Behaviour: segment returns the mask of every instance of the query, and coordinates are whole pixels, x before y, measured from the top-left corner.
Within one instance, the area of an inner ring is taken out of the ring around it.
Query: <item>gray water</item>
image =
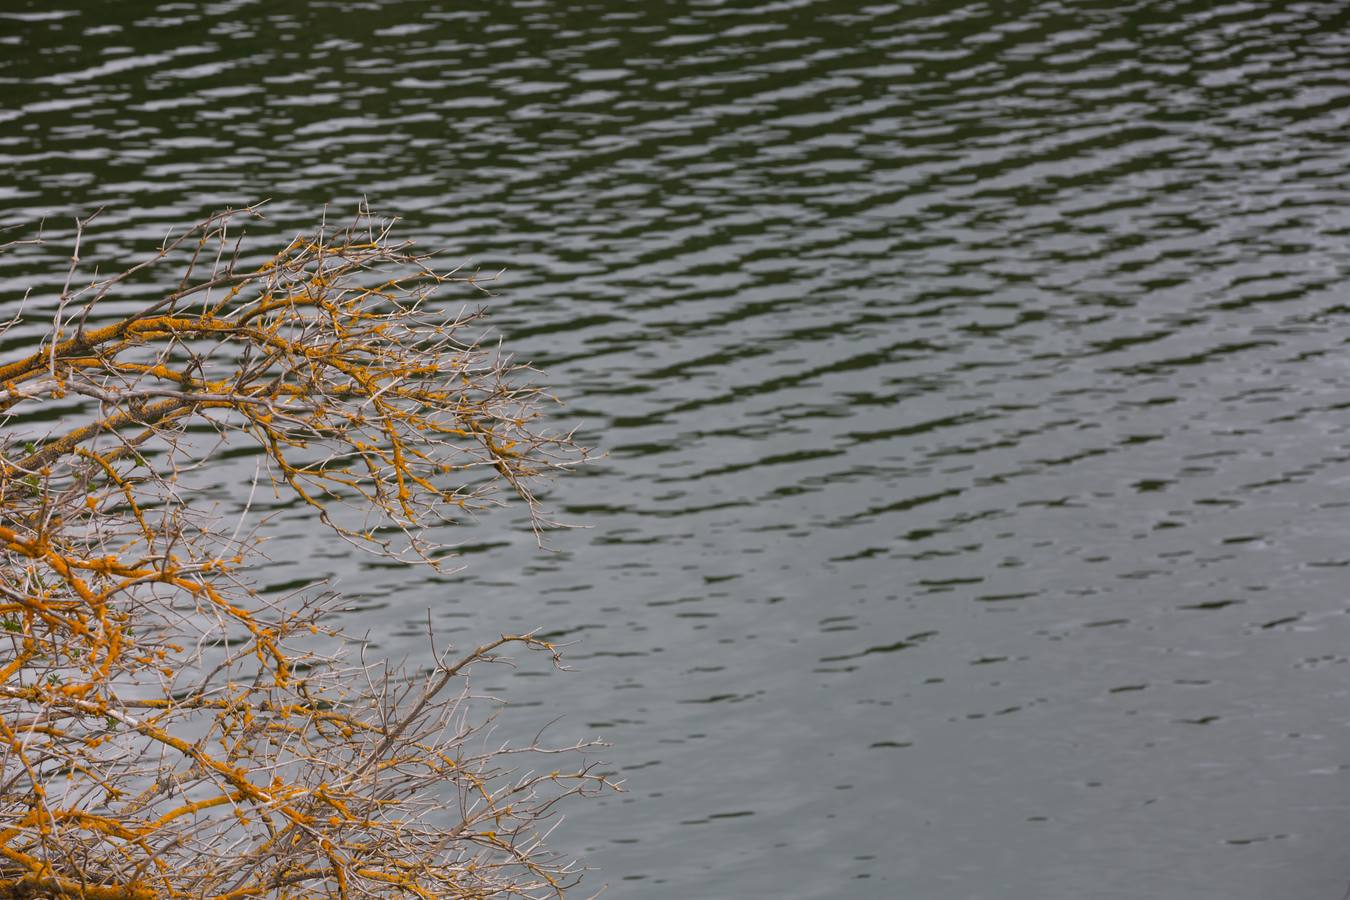
[[[568,406],[555,415],[609,455],[548,491],[549,506],[585,529],[554,534],[555,553],[538,553],[517,509],[465,530],[467,572],[453,581],[361,564],[308,524],[280,528],[272,554],[336,576],[352,601],[345,625],[393,656],[425,654],[425,619],[461,643],[532,626],[571,642],[572,674],[492,673],[490,686],[513,704],[502,728],[537,726],[560,714],[559,737],[602,735],[626,795],[572,807],[556,842],[586,859],[614,898],[1341,898],[1350,879],[1350,329],[1350,7],[1342,3],[615,3],[89,3],[4,1],[0,10],[0,220],[47,219],[51,244],[0,266],[7,304],[34,282],[38,304],[64,269],[70,217],[103,206],[84,255],[112,261],[213,209],[271,198],[269,219],[250,233],[278,241],[365,196],[375,210],[406,217],[402,233],[504,275],[492,310],[508,344],[543,367]],[[286,582],[296,567],[279,562],[262,577]],[[234,498],[248,464],[219,487]]]

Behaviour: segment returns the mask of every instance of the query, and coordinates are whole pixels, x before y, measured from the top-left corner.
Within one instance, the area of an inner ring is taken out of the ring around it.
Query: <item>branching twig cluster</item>
[[[449,282],[474,284],[474,276],[441,272],[365,214],[344,230],[299,237],[263,263],[245,267],[226,212],[166,241],[150,258],[116,276],[79,286],[80,225],[70,271],[43,341],[0,369],[0,415],[21,422],[26,410],[69,404],[57,430],[28,441],[5,437],[0,453],[0,897],[423,897],[560,896],[579,872],[542,843],[557,800],[606,788],[606,779],[587,766],[523,768],[512,761],[586,749],[491,745],[464,676],[512,643],[555,654],[556,648],[529,635],[504,635],[457,659],[442,653],[428,671],[401,671],[353,657],[323,620],[331,597],[263,597],[244,577],[256,540],[243,522],[231,528],[187,502],[184,481],[222,446],[248,439],[261,449],[264,485],[293,496],[342,539],[371,554],[444,566],[448,555],[436,529],[490,503],[499,484],[523,498],[542,527],[531,483],[583,458],[569,435],[546,436],[535,425],[541,393],[521,380],[521,368],[469,336],[478,314],[463,308],[444,316],[431,295]],[[103,310],[134,298],[144,271],[169,265],[184,271],[177,289],[111,321]],[[0,333],[30,323],[16,317]]]

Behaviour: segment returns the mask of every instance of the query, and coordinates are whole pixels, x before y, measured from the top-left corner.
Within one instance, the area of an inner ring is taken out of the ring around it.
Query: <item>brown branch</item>
[[[244,518],[231,526],[192,507],[193,472],[248,442],[258,455],[260,486],[291,495],[346,541],[387,559],[441,563],[446,549],[434,540],[439,526],[494,503],[496,486],[522,498],[537,526],[542,525],[534,484],[586,456],[569,438],[536,430],[543,394],[519,380],[524,371],[471,335],[478,313],[439,311],[431,295],[451,283],[474,286],[475,276],[440,272],[364,215],[348,228],[297,238],[268,260],[245,271],[225,213],[199,223],[119,275],[78,288],[83,221],[46,341],[0,368],[0,409],[34,441],[0,443],[0,897],[70,896],[91,898],[297,896],[561,896],[581,870],[542,843],[557,801],[612,786],[587,765],[543,775],[512,775],[519,754],[583,753],[590,745],[471,748],[485,733],[480,700],[467,689],[468,668],[512,642],[556,656],[555,648],[529,635],[503,635],[454,661],[440,654],[426,676],[350,658],[354,648],[324,623],[338,598],[314,591],[273,598],[256,592],[245,575],[262,532]],[[129,315],[99,325],[100,304],[130,290],[132,275],[181,265],[174,289]],[[27,411],[62,399],[69,410],[52,434],[33,434]],[[459,797],[460,816],[446,822],[446,802]]]

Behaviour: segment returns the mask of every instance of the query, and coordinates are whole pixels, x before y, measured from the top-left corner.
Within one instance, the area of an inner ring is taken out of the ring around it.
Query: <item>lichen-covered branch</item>
[[[330,596],[264,597],[246,579],[259,539],[246,520],[227,524],[187,503],[182,479],[225,447],[253,444],[263,462],[264,486],[290,493],[337,536],[364,552],[444,568],[450,558],[442,528],[510,493],[524,500],[537,530],[546,526],[531,485],[585,458],[569,436],[539,430],[541,393],[507,357],[478,341],[478,311],[441,302],[437,290],[474,286],[475,277],[444,271],[363,213],[347,229],[297,237],[268,260],[245,265],[230,229],[244,212],[211,216],[120,275],[79,286],[79,242],[45,340],[0,367],[0,629],[0,897],[561,897],[580,870],[543,846],[546,822],[559,798],[612,786],[588,764],[519,770],[513,760],[587,748],[486,745],[482,710],[466,683],[467,672],[512,645],[555,654],[556,648],[529,635],[502,635],[456,660],[447,655],[419,671],[366,662],[327,625]],[[133,313],[112,319],[101,310],[131,300],[155,267],[183,271],[177,290],[140,299]],[[71,410],[47,433],[14,437],[27,412],[60,401]]]

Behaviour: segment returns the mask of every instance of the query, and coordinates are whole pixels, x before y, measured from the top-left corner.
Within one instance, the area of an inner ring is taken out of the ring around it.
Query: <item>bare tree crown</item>
[[[0,367],[0,411],[12,425],[28,411],[68,403],[55,431],[0,440],[0,897],[561,897],[580,869],[542,843],[559,798],[613,786],[587,763],[564,771],[539,762],[590,747],[491,744],[466,672],[513,644],[557,654],[556,647],[528,635],[503,635],[457,658],[441,652],[430,667],[406,670],[368,661],[325,623],[333,597],[320,591],[265,597],[245,577],[259,540],[247,513],[232,523],[193,505],[187,482],[225,446],[251,441],[261,462],[253,487],[289,495],[342,539],[366,553],[445,568],[451,558],[445,527],[496,501],[500,487],[523,499],[537,530],[545,526],[532,485],[586,456],[568,434],[548,434],[538,426],[542,394],[523,368],[480,339],[478,310],[439,302],[438,288],[476,285],[475,275],[442,271],[365,212],[344,228],[298,236],[266,261],[244,264],[235,221],[255,209],[218,214],[167,240],[146,260],[114,276],[79,284],[81,223],[68,276],[41,344]],[[182,271],[176,288],[111,321],[104,310],[135,295],[149,270]],[[15,316],[1,333],[32,321]]]

